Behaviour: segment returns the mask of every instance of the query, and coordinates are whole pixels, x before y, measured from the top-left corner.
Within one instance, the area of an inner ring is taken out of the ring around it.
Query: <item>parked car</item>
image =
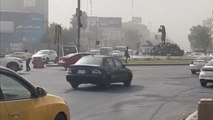
[[[23,52],[13,52],[12,54],[4,55],[7,57],[15,57],[19,58],[23,60],[25,59],[25,53]]]
[[[0,53],[0,66],[3,66],[8,68],[16,72],[22,70],[23,68],[23,63],[22,59],[14,57],[5,57],[5,55]]]
[[[52,62],[57,63],[58,59],[58,57],[56,51],[52,50],[41,50],[39,51],[33,55],[32,56],[32,60],[39,59],[41,58],[44,63],[49,64],[47,63]]]
[[[112,54],[113,57],[122,58],[123,56],[122,52],[118,50],[114,50],[113,49]]]
[[[199,57],[193,60],[192,61],[190,65],[189,64],[191,72],[192,74],[196,74],[196,72],[200,72],[200,69],[209,61],[213,58],[213,56],[206,56],[202,57]]]
[[[19,120],[70,120],[70,111],[67,104],[66,104],[65,100],[57,96],[49,94],[42,88],[40,87],[35,87],[24,78],[18,74],[4,67],[0,67],[0,107],[1,105],[0,119],[5,120],[10,120],[14,119]]]
[[[74,64],[81,58],[84,56],[89,55],[93,55],[90,53],[76,53],[72,54],[69,54],[65,56],[61,57],[58,63],[58,64],[62,66],[63,66],[66,70],[68,66]]]
[[[206,87],[207,83],[213,83],[213,60],[209,61],[205,66],[203,66],[199,75],[200,82],[201,86]]]
[[[126,68],[119,59],[110,56],[94,55],[89,55],[83,57],[77,62],[73,65],[70,65],[67,70],[66,80],[69,82],[74,89],[77,89],[80,84],[86,84],[90,83],[91,84],[95,84],[104,88],[108,88],[111,82],[112,83],[120,82],[124,83],[125,86],[130,86],[132,81],[133,75],[130,69]]]

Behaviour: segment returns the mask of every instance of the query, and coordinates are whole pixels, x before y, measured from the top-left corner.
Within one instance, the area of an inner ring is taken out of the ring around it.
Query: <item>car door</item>
[[[115,63],[115,65],[117,69],[118,76],[116,77],[118,77],[118,81],[124,81],[124,79],[128,77],[128,74],[126,69],[120,60],[119,60],[115,58],[113,58]]]
[[[0,87],[0,120],[8,120],[8,112],[4,103],[3,99],[3,95]]]
[[[110,73],[111,78],[111,82],[116,82],[118,79],[118,72],[117,68],[116,68],[112,58],[110,57],[106,58],[105,61],[106,65],[105,65],[107,70],[108,70],[109,75]]]
[[[3,98],[0,102],[1,102],[1,106],[5,107],[6,109],[4,110],[8,111],[8,117],[9,119],[8,120],[48,120],[48,110],[46,106],[46,104],[42,97],[40,98],[33,98],[32,95],[32,88],[31,88],[21,80],[18,78],[17,77],[2,73],[0,73],[0,87],[2,92]],[[5,111],[4,113],[0,113],[2,114],[6,114]],[[7,119],[3,119],[6,120],[7,120]]]

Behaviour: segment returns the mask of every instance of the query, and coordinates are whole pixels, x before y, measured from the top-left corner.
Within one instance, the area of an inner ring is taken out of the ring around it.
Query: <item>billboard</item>
[[[1,42],[16,43],[29,42],[36,43],[41,42],[45,33],[45,28],[44,15],[33,13],[28,13],[10,12],[0,11],[0,22],[1,28],[0,30]]]
[[[98,39],[100,40],[101,39],[107,40],[105,41],[110,40],[120,40],[121,38],[122,21],[122,18],[120,17],[88,17],[88,23],[86,31],[92,36],[99,36],[103,37]]]

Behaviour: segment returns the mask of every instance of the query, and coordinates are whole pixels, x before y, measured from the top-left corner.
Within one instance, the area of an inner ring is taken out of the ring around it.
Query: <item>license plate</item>
[[[85,74],[85,70],[78,70],[78,74]]]

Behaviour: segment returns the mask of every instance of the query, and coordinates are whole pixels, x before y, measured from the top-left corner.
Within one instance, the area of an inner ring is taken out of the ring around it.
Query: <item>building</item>
[[[32,44],[39,43],[43,40],[46,33],[48,17],[48,0],[0,0],[0,30],[0,34],[1,50],[6,50],[2,52],[20,51],[24,49],[22,48],[25,48],[25,44]]]
[[[88,22],[87,23],[87,28],[82,33],[87,35],[83,37],[86,37],[85,40],[81,40],[84,41],[81,45],[83,44],[88,46],[88,48],[106,47],[112,47],[120,44],[121,43],[122,19],[121,17],[95,17],[91,16],[87,18]],[[96,44],[99,43],[101,44]]]
[[[146,42],[144,41],[150,40],[150,31],[146,25],[142,24],[141,19],[140,17],[134,17],[133,16],[132,21],[122,23],[122,29],[125,30],[129,31],[133,31],[138,32],[136,33],[140,36],[140,40],[136,41],[138,42],[136,43],[131,42],[134,40],[127,40],[127,38],[124,38],[126,42],[126,44],[125,42],[126,46],[128,46],[132,49],[137,50],[135,49],[140,49],[142,48],[138,48],[138,44],[143,45],[141,44]]]

